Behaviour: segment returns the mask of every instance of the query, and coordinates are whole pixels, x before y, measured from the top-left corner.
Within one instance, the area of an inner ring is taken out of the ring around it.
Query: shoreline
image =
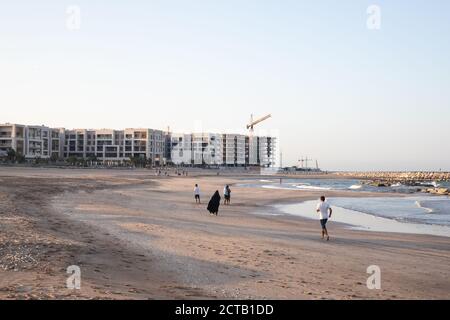
[[[442,225],[421,223],[403,222],[393,219],[361,211],[344,208],[336,205],[332,205],[333,211],[332,217],[328,222],[336,223],[345,229],[350,230],[357,230],[369,232],[395,233],[402,234],[425,235],[448,238],[450,237],[450,227]],[[318,200],[305,200],[294,204],[282,204],[274,205],[281,214],[291,215],[303,219],[318,221],[317,217],[312,217],[312,215],[299,214],[299,212],[305,211],[312,212]],[[342,217],[336,220],[336,214],[338,214]]]
[[[8,211],[8,220],[0,219],[1,239],[0,252],[13,238],[19,244],[10,250],[21,253],[22,247],[40,247],[29,252],[35,261],[29,268],[25,262],[17,265],[17,270],[0,270],[0,297],[12,299],[125,299],[196,299],[200,298],[247,299],[450,299],[450,242],[444,237],[349,230],[336,224],[330,226],[331,241],[327,243],[320,241],[320,231],[317,221],[288,216],[262,216],[253,213],[260,211],[274,212],[270,205],[318,199],[319,192],[280,190],[269,192],[255,188],[232,188],[231,206],[221,205],[218,218],[209,216],[204,208],[214,190],[224,184],[238,183],[243,180],[228,176],[155,177],[144,172],[92,171],[87,175],[77,169],[64,172],[49,169],[27,172],[27,178],[21,169],[5,170],[0,169],[0,198]],[[65,288],[65,267],[74,264],[82,264],[82,290],[76,293]],[[365,285],[367,265],[377,264],[384,270],[382,290],[368,290]],[[203,205],[193,204],[192,187],[194,183],[200,183]],[[21,217],[32,224],[8,225]],[[349,192],[326,192],[327,197],[340,195],[349,196]],[[368,196],[361,192],[353,196]]]

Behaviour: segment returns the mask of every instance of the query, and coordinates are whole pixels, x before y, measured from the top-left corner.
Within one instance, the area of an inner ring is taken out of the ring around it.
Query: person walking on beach
[[[227,184],[224,188],[223,195],[224,193],[224,205],[226,205],[230,203],[231,190]]]
[[[326,240],[329,241],[329,237],[328,232],[326,226],[326,224],[329,218],[330,218],[332,214],[332,210],[328,202],[326,202],[325,196],[320,196],[320,201],[317,206],[316,212],[319,213],[319,217],[322,229],[322,238],[323,240],[326,235]]]
[[[210,213],[210,214],[214,214],[217,216],[218,214],[221,198],[218,190],[217,189],[211,198],[208,204],[207,209]]]
[[[227,203],[227,195],[228,189],[227,191],[227,186],[225,186],[223,190],[224,202],[223,204],[226,205]]]
[[[194,196],[196,203],[201,203],[200,198],[200,189],[198,185],[199,184],[195,184],[194,191]]]

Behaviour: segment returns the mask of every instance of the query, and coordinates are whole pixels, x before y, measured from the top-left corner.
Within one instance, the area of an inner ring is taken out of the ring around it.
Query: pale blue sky
[[[48,1],[18,1],[0,3],[0,121],[68,127],[106,127],[110,128],[141,127],[166,128],[169,124],[173,130],[192,130],[200,120],[205,130],[218,131],[242,130],[251,113],[258,115],[272,112],[273,118],[260,125],[266,130],[279,130],[284,164],[295,164],[302,155],[317,158],[323,169],[450,170],[450,1],[229,1]],[[373,31],[366,28],[366,9],[372,3],[381,7],[381,30]],[[66,27],[66,7],[77,4],[81,10],[81,30],[69,31]]]

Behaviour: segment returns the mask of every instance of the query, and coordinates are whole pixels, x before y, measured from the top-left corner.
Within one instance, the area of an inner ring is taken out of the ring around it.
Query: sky
[[[298,165],[301,157],[317,159],[322,169],[330,170],[450,170],[450,1],[442,0],[350,1],[253,0],[131,1],[70,0],[10,1],[0,0],[0,123],[42,124],[54,127],[79,128],[115,128],[146,127],[179,131],[244,132],[251,113],[257,117],[270,113],[273,117],[259,125],[260,130],[278,135],[284,165]],[[381,15],[366,12],[371,5],[376,5]]]

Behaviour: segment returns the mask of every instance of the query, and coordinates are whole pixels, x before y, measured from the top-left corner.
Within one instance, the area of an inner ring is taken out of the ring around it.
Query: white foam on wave
[[[271,189],[288,189],[288,188],[276,185],[263,185],[262,188]]]
[[[440,184],[435,181],[433,181],[432,180],[431,185],[436,188],[440,187]]]
[[[362,187],[362,185],[353,185],[349,187],[349,189],[353,189],[353,190],[357,189],[361,189]]]
[[[322,187],[306,185],[296,185],[296,188],[306,190],[331,190],[331,188],[329,187]]]
[[[421,201],[417,200],[416,202],[415,200],[415,203],[417,206],[418,207],[425,210],[428,213],[434,213],[434,210],[433,209],[422,206],[422,205]]]
[[[418,184],[426,186],[430,185],[436,188],[440,187],[441,185],[435,181],[431,181],[433,182],[422,182]]]
[[[271,189],[293,190],[297,189],[302,190],[330,190],[333,188],[326,187],[322,187],[306,185],[292,185],[286,186],[274,184],[275,185],[262,185],[262,188]],[[295,188],[295,189],[293,188],[294,186]]]

